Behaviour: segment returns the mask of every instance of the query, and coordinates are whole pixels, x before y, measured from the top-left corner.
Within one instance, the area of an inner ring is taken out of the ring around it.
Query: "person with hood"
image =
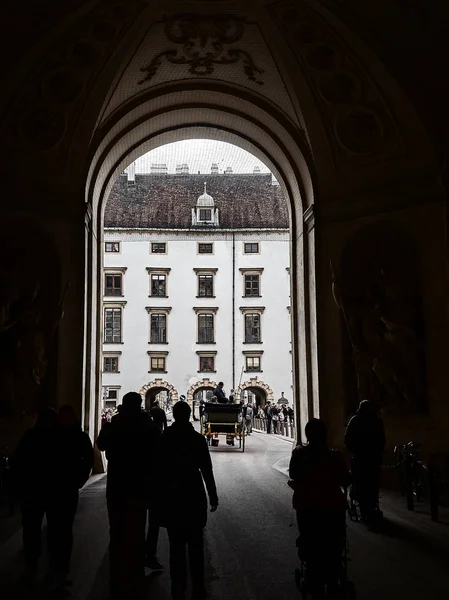
[[[368,525],[379,516],[378,504],[379,500],[379,484],[381,468],[386,439],[383,422],[371,401],[363,400],[360,404],[357,412],[350,420],[345,431],[345,444],[351,456],[351,469],[354,495],[359,504],[362,518]]]
[[[293,499],[293,507],[296,512],[299,535],[297,543],[299,553],[305,564],[305,583],[313,598],[324,598],[325,585],[329,594],[334,593],[338,585],[345,540],[345,516],[347,505],[345,489],[349,482],[349,474],[342,454],[329,448],[327,441],[327,431],[324,422],[319,419],[310,419],[305,428],[305,433],[308,442],[306,446],[298,445],[293,451],[289,467],[290,480],[287,484],[294,490]]]
[[[110,598],[120,600],[139,600],[144,597],[145,551],[145,532],[147,512],[154,483],[154,474],[153,467],[157,443],[161,433],[159,427],[154,424],[149,414],[141,409],[142,398],[138,392],[128,392],[123,398],[119,413],[103,427],[97,439],[97,446],[101,451],[105,451],[108,462],[108,469],[106,493],[110,530],[109,558],[110,562]]]
[[[203,531],[207,521],[207,501],[205,484],[212,512],[218,508],[218,499],[211,460],[206,440],[202,435],[196,432],[189,421],[191,410],[187,403],[177,402],[173,408],[174,423],[161,435],[158,451],[160,469],[158,475],[159,488],[156,503],[155,517],[161,525],[167,528],[170,545],[171,600],[185,600],[187,581],[187,573],[186,550],[188,549],[192,587],[192,600],[199,600],[205,598],[204,580],[204,564]]]

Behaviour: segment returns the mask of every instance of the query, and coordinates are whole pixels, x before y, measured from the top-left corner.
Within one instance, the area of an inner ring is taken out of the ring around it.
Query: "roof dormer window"
[[[204,186],[204,193],[197,198],[196,208],[192,209],[192,226],[219,226],[218,214],[218,210],[215,206],[215,203],[213,197],[207,193],[207,185],[205,181]]]

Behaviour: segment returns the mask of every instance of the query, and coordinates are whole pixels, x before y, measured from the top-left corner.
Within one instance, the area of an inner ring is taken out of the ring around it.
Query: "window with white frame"
[[[119,373],[119,354],[105,354],[103,357],[103,372],[108,373]]]
[[[215,316],[218,308],[193,307],[197,315],[197,343],[200,344],[215,343]]]
[[[244,292],[245,297],[260,297],[260,274],[244,274],[245,286],[245,294]]]
[[[215,358],[217,353],[216,351],[212,352],[202,352],[198,351],[197,353],[199,358],[199,364],[198,373],[212,373],[216,372],[215,363]]]
[[[120,251],[120,242],[105,242],[105,252],[110,252],[119,253]]]
[[[258,343],[262,343],[261,324],[261,318],[264,311],[264,307],[241,307],[240,310],[242,311],[244,319],[244,344]]]
[[[212,254],[213,252],[213,243],[198,243],[198,254]]]
[[[104,308],[104,343],[122,343],[123,339],[122,331],[123,311],[124,303],[117,305],[106,305]]]
[[[168,297],[168,276],[170,272],[171,268],[159,268],[147,267],[147,272],[149,273],[150,283],[150,297]]]
[[[214,277],[218,269],[199,269],[195,268],[194,271],[196,272],[198,279],[198,290],[197,297],[208,297],[210,298],[215,296],[214,291]]]
[[[166,274],[152,273],[151,276],[151,296],[158,297],[166,297]]]
[[[105,273],[105,296],[123,296],[122,289],[122,274],[115,274]]]
[[[168,351],[148,351],[149,359],[149,372],[160,373],[167,373],[167,359]]]
[[[259,252],[259,243],[255,243],[252,242],[248,243],[244,243],[244,253],[247,254],[258,254]]]
[[[150,339],[151,343],[167,343],[167,315],[164,313],[151,313],[151,330]]]
[[[115,408],[118,403],[120,395],[120,386],[113,387],[107,386],[109,387],[103,388],[104,408]]]
[[[261,276],[263,272],[263,268],[240,268],[240,272],[242,273],[243,277],[243,297],[261,297]]]
[[[215,338],[214,333],[214,313],[202,313],[198,315],[198,343],[213,343]]]
[[[167,247],[165,242],[154,242],[152,243],[151,244],[151,253],[156,254],[165,254],[166,252],[166,247]]]
[[[199,216],[199,221],[208,221],[208,222],[212,220],[212,210],[210,209],[206,209],[202,208],[198,210]]]
[[[262,353],[249,353],[251,354],[246,353],[245,358],[245,368],[246,372],[262,372],[261,363]]]
[[[126,267],[116,267],[112,268],[106,268],[104,271],[104,296],[109,297],[120,297],[124,295],[123,291],[123,287],[124,275],[127,269]]]
[[[171,310],[171,307],[146,307],[150,317],[150,330],[149,343],[156,344],[164,344],[168,343],[167,327],[168,315]]]

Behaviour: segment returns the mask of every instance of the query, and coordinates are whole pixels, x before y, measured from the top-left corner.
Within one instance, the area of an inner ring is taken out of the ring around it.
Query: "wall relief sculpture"
[[[370,398],[385,410],[411,414],[423,413],[427,410],[424,320],[422,302],[416,268],[416,259],[413,246],[401,233],[391,226],[385,225],[362,229],[348,244],[343,253],[339,272],[331,263],[333,293],[335,301],[341,312],[343,327],[343,350],[348,414],[353,412],[361,399]]]
[[[242,39],[244,32],[244,20],[233,16],[223,15],[204,15],[188,14],[169,18],[165,24],[165,34],[169,41],[179,46],[159,53],[145,66],[140,69],[146,75],[137,83],[141,85],[152,80],[157,73],[164,60],[174,65],[186,65],[190,74],[196,76],[208,76],[214,73],[216,66],[241,63],[246,77],[251,81],[259,85],[264,85],[260,77],[264,70],[257,66],[248,52],[239,48],[229,48],[228,46]]]
[[[320,110],[322,120],[325,124],[334,159],[335,165],[344,169],[367,165],[381,157],[396,156],[404,153],[404,142],[395,120],[376,85],[345,39],[340,36],[339,32],[330,19],[324,18],[318,11],[313,9],[312,3],[301,3],[290,0],[282,0],[269,7],[274,20],[296,56]]]
[[[59,149],[63,141],[68,145],[70,138],[69,122],[75,122],[86,101],[86,89],[90,95],[98,74],[109,59],[111,50],[115,48],[136,17],[147,6],[140,0],[101,0],[87,9],[83,18],[78,21],[74,20],[70,27],[65,28],[55,43],[34,67],[24,86],[19,86],[20,92],[11,107],[11,112],[6,120],[4,137],[11,148],[20,140],[20,153],[37,149],[43,152],[58,150],[53,163],[57,167],[57,161],[62,160],[63,154]]]
[[[57,338],[56,334],[58,325],[63,315],[64,298],[60,296],[59,279],[57,262],[53,249],[46,238],[38,233],[35,228],[22,222],[11,224],[9,230],[3,232],[0,244],[0,417],[15,416],[33,412],[40,401],[38,397],[46,378],[52,359],[56,354]],[[50,397],[40,399],[46,404],[52,403]]]

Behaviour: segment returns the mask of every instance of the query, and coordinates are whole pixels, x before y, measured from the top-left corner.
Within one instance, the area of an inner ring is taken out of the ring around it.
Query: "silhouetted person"
[[[205,404],[204,400],[200,400],[199,407],[200,421],[201,421],[205,411]]]
[[[358,411],[350,420],[346,429],[345,438],[345,444],[353,458],[351,467],[355,498],[359,503],[362,519],[367,523],[372,522],[378,515],[379,483],[382,460],[386,441],[384,426],[382,420],[369,400],[365,400],[360,403]]]
[[[71,406],[62,406],[58,414],[51,408],[40,409],[35,427],[26,433],[17,450],[14,462],[14,472],[23,519],[24,550],[30,577],[34,577],[41,549],[41,527],[44,514],[46,515],[49,570],[46,579],[49,584],[64,587],[71,584],[68,578],[73,541],[73,523],[77,508],[80,488],[86,483],[93,465],[93,449],[89,437],[82,431],[74,410]]]
[[[98,436],[97,445],[100,450],[105,451],[108,462],[108,470],[106,494],[110,528],[110,598],[116,600],[133,600],[142,599],[144,592],[145,542],[146,518],[153,481],[153,472],[152,468],[157,441],[160,436],[160,430],[153,422],[149,414],[141,409],[141,395],[135,392],[130,392],[125,395],[118,415],[105,425]]]
[[[204,485],[205,483],[212,512],[217,509],[218,501],[211,460],[206,440],[195,430],[189,421],[191,409],[187,403],[179,402],[173,406],[173,416],[175,421],[163,434],[160,441],[158,453],[161,465],[158,479],[160,487],[157,503],[158,509],[157,515],[161,525],[167,527],[170,544],[170,558],[171,592],[173,600],[185,600],[187,577],[187,568],[186,551],[188,549],[192,586],[192,600],[199,600],[205,597],[204,582],[204,564],[203,531],[207,521],[207,499]]]
[[[265,415],[267,422],[267,431],[266,429],[267,434],[271,434],[272,420],[272,416],[271,412],[272,408],[271,403],[272,402],[268,401],[264,409]]]
[[[55,450],[54,445],[54,429],[56,425],[57,413],[53,408],[46,407],[39,410],[35,426],[24,434],[13,457],[12,464],[12,475],[15,498],[19,503],[22,517],[23,537],[23,546],[27,569],[27,575],[32,584],[37,574],[38,564],[41,555],[43,518],[49,507],[50,483],[55,474],[53,470],[52,455]],[[50,547],[52,538],[50,534],[48,541]],[[52,522],[48,524],[51,531]]]
[[[93,466],[94,456],[93,447],[89,437],[82,429],[74,408],[69,405],[64,405],[59,410],[55,432],[54,461],[54,472],[50,484],[51,493],[49,509],[47,513],[47,521],[49,525],[53,520],[53,527],[48,529],[49,544],[55,548],[55,552],[49,554],[50,570],[50,578],[54,577],[56,583],[65,586],[71,583],[68,579],[73,542],[73,526],[79,498],[79,490],[84,486],[88,479]]]
[[[254,416],[253,408],[251,404],[246,405],[245,417],[244,415],[247,435],[251,435],[252,431],[252,420]]]
[[[216,397],[218,403],[224,403],[222,404],[228,403],[228,399],[227,399],[223,390],[224,384],[223,382],[219,382],[217,387],[215,388],[213,393]]]
[[[160,407],[158,400],[155,400],[152,404],[149,412],[155,424],[160,428],[161,432],[167,428],[167,419],[165,411]]]
[[[305,579],[308,589],[314,598],[324,597],[324,585],[332,593],[338,584],[345,537],[345,514],[347,506],[346,495],[342,490],[349,483],[349,476],[343,456],[337,451],[331,450],[327,444],[327,430],[322,420],[312,419],[306,424],[305,431],[308,442],[307,446],[297,446],[293,452],[289,466],[290,486],[294,491],[293,498],[293,506],[296,511],[299,534],[298,543],[298,551],[305,563]]]
[[[275,405],[271,405],[269,409],[271,419],[273,428],[273,434],[277,434],[279,430],[279,410],[277,406]]]

